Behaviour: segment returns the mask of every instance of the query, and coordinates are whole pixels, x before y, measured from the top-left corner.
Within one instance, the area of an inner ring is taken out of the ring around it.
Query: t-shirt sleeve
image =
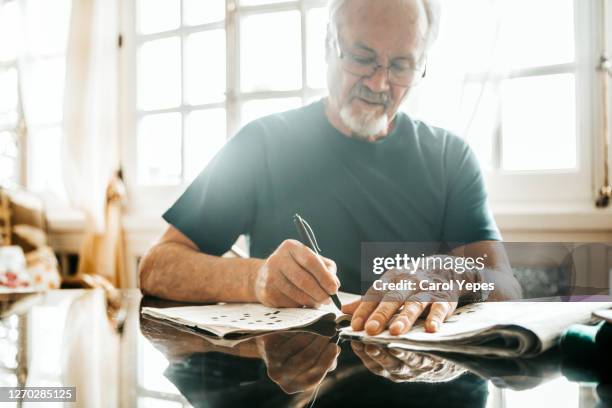
[[[230,140],[173,205],[163,214],[163,218],[193,241],[203,253],[219,256],[228,251],[241,234],[248,234],[254,218],[256,202],[257,181],[262,161],[261,155],[262,149],[258,123],[250,123]]]
[[[449,139],[445,153],[447,188],[445,219],[443,227],[443,239],[451,248],[472,242],[488,240],[498,241],[502,238],[488,205],[486,188],[477,158],[471,148],[461,138],[451,135],[447,135]]]

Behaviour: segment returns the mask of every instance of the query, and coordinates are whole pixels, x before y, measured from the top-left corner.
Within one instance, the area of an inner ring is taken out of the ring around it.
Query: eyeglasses
[[[361,77],[368,78],[372,76],[377,72],[379,68],[383,68],[387,73],[388,83],[406,87],[415,85],[426,76],[426,63],[421,67],[417,67],[407,61],[399,61],[393,62],[388,66],[379,64],[375,56],[362,56],[343,51],[341,48],[338,40],[334,41],[339,59],[343,69],[352,74]]]

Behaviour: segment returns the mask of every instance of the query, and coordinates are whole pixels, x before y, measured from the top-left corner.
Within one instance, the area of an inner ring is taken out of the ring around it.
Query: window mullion
[[[180,148],[181,156],[180,160],[181,164],[181,175],[180,175],[182,182],[185,182],[186,176],[185,166],[186,158],[185,128],[186,122],[186,114],[183,109],[186,105],[185,70],[185,48],[186,34],[184,30],[184,1],[180,0],[180,42],[180,70],[181,76],[180,80],[181,94],[181,141],[180,139],[181,146]]]
[[[307,88],[308,84],[307,75],[307,24],[306,17],[307,11],[306,6],[304,0],[300,0],[301,33],[301,71],[302,85],[301,90],[302,104],[305,104],[307,100]]]
[[[240,61],[239,54],[240,50],[239,35],[239,24],[236,0],[226,0],[226,98],[226,107],[227,139],[236,133],[240,122],[239,99],[238,95],[240,91]]]

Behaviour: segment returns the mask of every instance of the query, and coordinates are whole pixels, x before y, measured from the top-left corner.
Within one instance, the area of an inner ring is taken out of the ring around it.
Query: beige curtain
[[[63,172],[64,180],[68,196],[74,206],[85,212],[87,218],[86,233],[80,255],[79,273],[93,273],[103,276],[116,286],[121,286],[125,280],[123,276],[125,270],[123,236],[121,220],[121,209],[125,194],[119,173],[118,106],[118,9],[117,0],[73,0],[67,53],[64,104]]]

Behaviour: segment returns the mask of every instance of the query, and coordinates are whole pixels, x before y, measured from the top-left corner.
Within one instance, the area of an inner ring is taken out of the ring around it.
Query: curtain
[[[79,264],[79,273],[95,273],[103,276],[116,286],[121,286],[125,269],[123,254],[124,243],[121,221],[121,209],[125,195],[119,171],[118,108],[118,49],[117,45],[118,25],[118,6],[116,1],[102,0],[73,0],[67,53],[64,101],[64,137],[62,145],[63,178],[68,196],[73,205],[83,211],[87,218],[85,238],[82,245]]]

